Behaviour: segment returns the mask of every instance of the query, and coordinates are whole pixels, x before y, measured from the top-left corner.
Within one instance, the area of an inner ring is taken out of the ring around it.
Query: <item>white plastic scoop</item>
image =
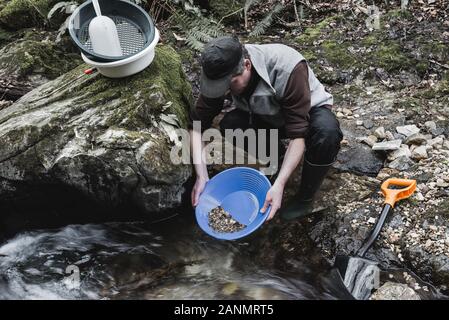
[[[93,51],[98,54],[115,57],[123,55],[122,50],[120,43],[116,25],[112,19],[106,16],[102,16],[98,0],[92,0],[97,17],[93,18],[89,25],[89,35],[92,45]]]

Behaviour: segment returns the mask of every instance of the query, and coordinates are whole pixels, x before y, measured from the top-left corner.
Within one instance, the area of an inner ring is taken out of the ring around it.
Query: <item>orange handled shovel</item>
[[[357,252],[355,257],[341,256],[336,256],[335,265],[347,289],[355,299],[367,299],[370,295],[375,286],[378,281],[379,269],[376,262],[364,258],[365,254],[371,247],[380,234],[382,228],[385,223],[386,219],[398,201],[410,197],[416,189],[416,180],[390,178],[381,184],[381,190],[385,198],[384,206],[378,219],[373,229],[370,234],[365,240],[360,248]]]

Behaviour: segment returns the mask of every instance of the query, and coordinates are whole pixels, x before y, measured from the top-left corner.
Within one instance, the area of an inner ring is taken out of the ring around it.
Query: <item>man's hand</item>
[[[268,206],[271,206],[271,209],[270,214],[267,220],[271,220],[281,206],[283,196],[284,186],[275,183],[269,190],[267,193],[263,208],[261,209],[261,213],[265,213],[268,208]]]
[[[199,198],[202,192],[203,192],[207,182],[210,179],[202,177],[197,177],[196,182],[193,188],[191,195],[192,206],[196,207],[198,204]]]
[[[281,206],[283,195],[284,188],[290,176],[294,170],[297,166],[303,155],[305,147],[305,142],[303,138],[291,139],[287,149],[281,169],[279,174],[275,182],[272,186],[267,193],[264,205],[260,212],[265,213],[269,205],[271,207],[270,216],[269,214],[268,220],[272,219]]]

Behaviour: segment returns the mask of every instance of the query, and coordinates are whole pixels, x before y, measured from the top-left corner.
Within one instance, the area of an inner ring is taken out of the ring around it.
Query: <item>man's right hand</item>
[[[194,186],[191,194],[192,206],[196,207],[198,204],[199,198],[204,189],[209,178],[199,177],[197,177],[196,182]]]

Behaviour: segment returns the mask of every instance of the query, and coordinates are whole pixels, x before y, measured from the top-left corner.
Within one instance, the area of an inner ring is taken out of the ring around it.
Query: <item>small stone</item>
[[[406,143],[404,144],[410,145],[414,144],[415,145],[421,145],[426,143],[427,141],[426,137],[422,134],[420,133],[416,133],[406,138],[404,142]]]
[[[400,134],[404,135],[404,136],[408,137],[416,133],[420,133],[420,129],[415,125],[406,125],[404,126],[400,126],[396,127],[396,131]]]
[[[362,126],[363,125],[363,121],[361,120],[357,120],[356,123],[357,126]]]
[[[392,161],[402,156],[411,157],[411,152],[408,146],[406,145],[401,145],[399,149],[392,152],[388,155],[388,160],[391,161]]]
[[[377,220],[373,217],[370,217],[367,222],[370,224],[374,224],[376,221]]]
[[[414,165],[414,162],[409,158],[405,156],[401,156],[390,163],[388,164],[388,168],[395,169],[400,171],[404,171],[407,170]]]
[[[393,133],[389,131],[386,131],[385,136],[386,140],[391,141],[395,139]]]
[[[444,149],[449,150],[449,140],[445,140],[443,144]]]
[[[433,121],[426,121],[424,125],[428,130],[430,132],[431,130],[435,130],[437,127],[435,122]]]
[[[427,141],[427,145],[433,147],[434,149],[438,149],[442,147],[444,142],[444,139],[440,136],[433,139]]]
[[[220,206],[214,208],[209,212],[208,217],[208,225],[215,231],[221,233],[230,233],[242,230],[242,229],[246,228],[246,225],[240,223],[232,218],[231,214],[227,212]]]
[[[428,248],[431,246],[432,246],[433,243],[432,240],[428,239],[425,244],[425,247]]]
[[[345,116],[353,115],[352,114],[352,110],[351,110],[347,108],[343,108],[342,111]]]
[[[398,139],[402,141],[406,138],[406,136],[402,134],[397,133],[393,133],[394,139]]]
[[[238,289],[238,284],[234,282],[232,282],[227,284],[223,287],[222,292],[223,294],[229,296],[236,292]]]
[[[341,112],[337,112],[336,116],[338,117],[336,118],[340,118],[344,117],[344,114]]]
[[[425,194],[429,191],[429,187],[428,186],[424,184],[420,184],[419,190],[421,190],[421,192]]]
[[[449,186],[449,183],[445,182],[443,179],[439,178],[438,178],[436,182],[436,186],[440,187],[445,188]]]
[[[375,146],[374,145],[377,141],[377,137],[371,135],[367,137],[363,137],[357,138],[357,140],[366,144],[370,146],[371,147]]]
[[[367,129],[371,129],[374,125],[373,121],[369,119],[363,121],[363,126]]]
[[[411,288],[408,285],[404,284],[390,282],[388,281],[379,288],[370,298],[372,300],[421,300],[419,295]]]
[[[394,233],[393,233],[388,236],[389,242],[393,243],[397,243],[399,241],[400,237],[398,234]],[[399,254],[398,256],[401,257],[403,256]]]
[[[382,168],[379,172],[376,178],[381,181],[385,180],[390,177],[397,175],[398,171],[394,169],[388,168]]]
[[[439,127],[441,128],[437,128],[430,131],[433,136],[438,136],[444,134],[445,130],[446,129]]]
[[[425,146],[420,146],[413,149],[412,153],[411,158],[418,160],[425,159],[428,157],[427,150]]]
[[[377,151],[381,150],[386,151],[391,151],[399,149],[401,145],[402,141],[400,140],[393,140],[391,141],[386,141],[374,144],[372,148],[372,150]]]
[[[378,128],[374,131],[374,135],[378,138],[381,139],[385,139],[386,137],[386,133],[384,127],[380,127]]]
[[[423,193],[417,192],[415,195],[415,199],[418,201],[424,201],[425,199],[423,195],[421,194]]]

